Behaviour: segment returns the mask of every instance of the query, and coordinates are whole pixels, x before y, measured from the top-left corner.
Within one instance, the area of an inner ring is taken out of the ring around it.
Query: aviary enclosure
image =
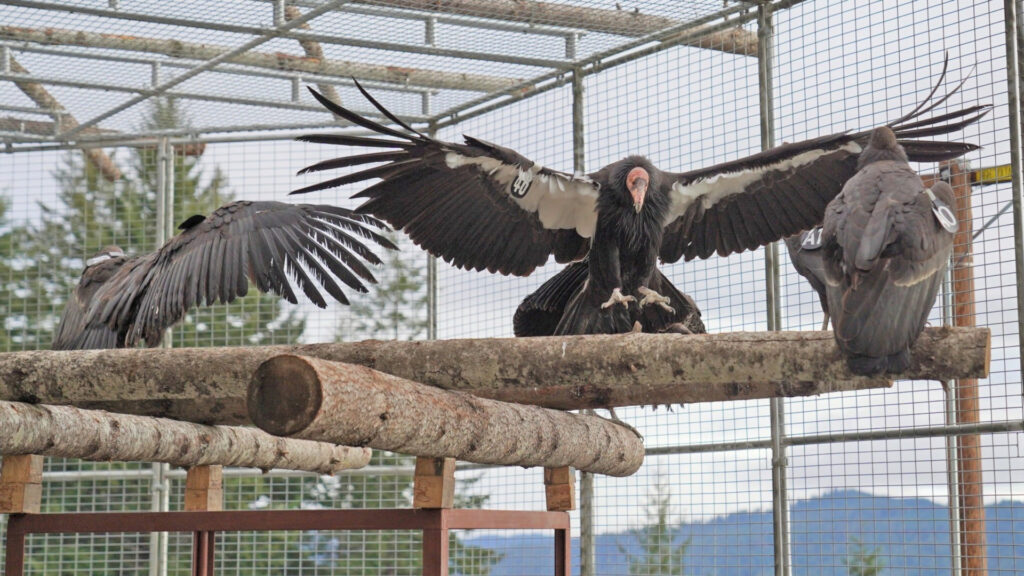
[[[968,576],[1024,573],[1024,478],[1020,300],[1024,284],[1024,216],[1021,204],[1020,51],[1024,34],[1021,2],[625,1],[242,0],[168,3],[148,0],[7,0],[0,9],[0,298],[2,351],[46,349],[64,303],[88,255],[114,242],[134,253],[152,250],[174,234],[177,222],[233,199],[284,200],[289,191],[317,180],[294,172],[338,151],[292,140],[299,134],[346,127],[313,102],[304,86],[315,86],[361,112],[371,112],[351,82],[356,78],[404,120],[447,141],[467,134],[501,144],[557,169],[585,171],[632,153],[643,153],[660,166],[680,171],[734,159],[783,142],[880,125],[909,111],[929,92],[949,54],[948,86],[969,79],[937,112],[988,102],[994,111],[954,137],[983,147],[955,163],[914,166],[921,174],[952,181],[964,199],[951,272],[931,315],[930,325],[982,326],[991,329],[991,369],[982,381],[900,381],[886,388],[802,397],[621,409],[616,414],[642,432],[646,456],[640,472],[624,478],[579,476],[579,510],[571,513],[573,570],[581,574],[957,574]],[[380,289],[323,310],[253,294],[236,304],[194,311],[168,338],[174,348],[310,342],[509,337],[517,303],[560,268],[552,262],[525,279],[455,270],[399,237],[403,250],[378,271]],[[822,321],[816,296],[777,246],[663,267],[667,276],[699,303],[709,332],[818,330]],[[219,534],[215,569],[222,574],[419,574],[420,542],[417,531],[289,531]],[[226,468],[223,473],[224,510],[407,508],[412,500],[413,459],[377,452],[369,466],[335,475]],[[185,497],[184,471],[159,464],[97,463],[47,457],[41,483],[43,512],[180,511]],[[35,536],[27,538],[26,574],[176,574],[188,572],[193,543],[187,532]],[[551,537],[539,531],[457,531],[450,545],[450,571],[462,574],[550,573]],[[544,495],[537,469],[459,465],[456,507],[542,511]],[[351,186],[318,194],[314,201],[353,207]]]

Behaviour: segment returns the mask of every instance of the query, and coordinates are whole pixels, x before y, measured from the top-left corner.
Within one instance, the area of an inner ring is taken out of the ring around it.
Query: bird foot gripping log
[[[249,414],[254,423],[271,434],[376,448],[432,458],[451,457],[466,461],[488,464],[555,467],[569,466],[585,471],[625,477],[639,469],[645,455],[642,440],[633,430],[601,418],[487,399],[461,392],[445,391],[360,366],[292,355],[282,355],[267,360],[256,370],[248,391]]]

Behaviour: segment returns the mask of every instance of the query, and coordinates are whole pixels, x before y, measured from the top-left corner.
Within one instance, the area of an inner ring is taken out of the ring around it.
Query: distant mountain
[[[791,505],[791,547],[794,576],[849,576],[845,562],[859,540],[869,552],[876,548],[885,565],[882,576],[946,576],[950,574],[948,508],[927,500],[878,497],[855,491],[839,491]],[[683,524],[676,542],[691,538],[686,574],[690,576],[771,576],[773,571],[772,519],[770,512],[732,514],[703,523]],[[1024,574],[1024,502],[1007,501],[986,507],[988,568],[990,576]],[[550,536],[534,534],[511,536],[496,535],[475,537],[470,533],[464,536],[464,542],[505,552],[505,557],[491,572],[492,576],[521,576],[529,574],[549,574],[553,563],[553,542]],[[635,538],[631,533],[600,534],[596,538],[597,575],[606,576],[628,576],[628,559],[619,549],[636,556],[641,552]],[[573,574],[579,571],[578,542],[573,538]]]

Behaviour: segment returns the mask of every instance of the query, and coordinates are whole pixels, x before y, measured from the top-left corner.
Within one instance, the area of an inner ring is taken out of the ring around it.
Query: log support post
[[[455,477],[454,476],[456,459],[452,458],[417,457],[415,467],[413,490],[414,494],[413,507],[425,509],[453,509],[454,501]]]
[[[188,512],[203,511],[219,511],[223,509],[222,467],[218,465],[203,465],[188,468],[186,478],[184,509]],[[196,576],[205,576],[213,574],[215,543],[215,531],[200,531],[193,532],[193,551],[192,574]]]
[[[14,514],[19,513],[39,513],[41,509],[42,479],[43,457],[39,455],[26,454],[22,455],[4,455],[0,469],[0,513]]]
[[[554,468],[545,468],[543,473],[545,489],[547,511],[566,511],[575,510],[575,474],[572,468],[565,466]]]
[[[184,506],[185,511],[218,511],[223,509],[222,467],[218,465],[193,466],[187,470]]]

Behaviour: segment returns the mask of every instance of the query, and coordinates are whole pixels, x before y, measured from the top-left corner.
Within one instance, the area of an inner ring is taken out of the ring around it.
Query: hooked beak
[[[631,180],[629,187],[629,191],[634,202],[634,208],[637,214],[641,211],[644,201],[648,185],[647,179],[641,177],[637,177]]]

